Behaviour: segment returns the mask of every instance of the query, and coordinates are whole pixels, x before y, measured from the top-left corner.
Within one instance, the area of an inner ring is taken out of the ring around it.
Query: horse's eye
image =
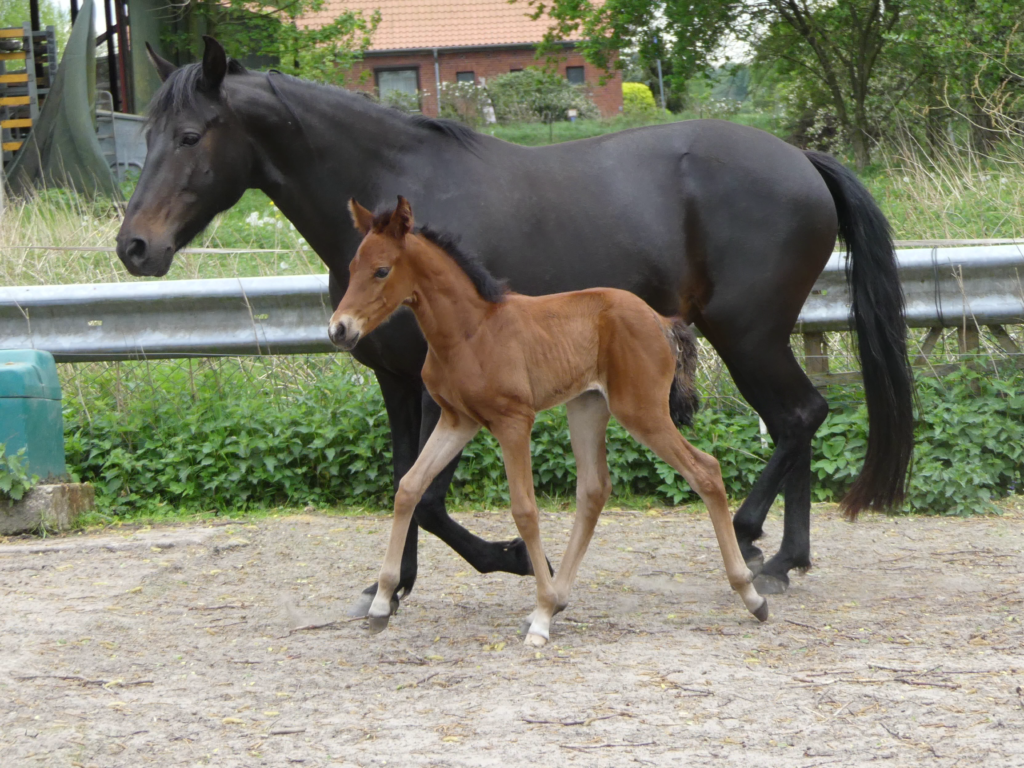
[[[181,141],[182,145],[187,146],[193,146],[197,144],[201,138],[199,134],[195,133],[188,133],[183,135]]]
[[[390,272],[390,267],[379,267],[374,273],[374,277],[379,279],[383,279],[387,277]]]

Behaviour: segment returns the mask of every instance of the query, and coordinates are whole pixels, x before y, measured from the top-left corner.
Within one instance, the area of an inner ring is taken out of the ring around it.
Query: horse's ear
[[[403,239],[413,228],[413,215],[411,207],[409,203],[403,196],[399,195],[397,205],[388,224],[387,231],[390,236],[397,240]]]
[[[349,201],[349,211],[355,228],[364,236],[372,229],[373,221],[373,216],[371,212],[362,206],[353,197]]]
[[[227,71],[227,57],[223,47],[217,40],[210,36],[204,34],[203,38],[205,45],[202,65],[203,77],[203,84],[208,91],[218,91]]]
[[[146,41],[146,47],[148,58],[156,70],[162,82],[166,80],[177,68],[176,66],[156,53],[150,44]]]

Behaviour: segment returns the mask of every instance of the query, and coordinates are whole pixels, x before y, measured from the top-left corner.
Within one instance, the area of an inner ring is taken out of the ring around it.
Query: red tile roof
[[[511,4],[506,0],[327,0],[321,10],[303,17],[299,23],[317,27],[326,24],[346,10],[361,10],[368,16],[379,9],[381,20],[372,39],[370,51],[520,44],[540,42],[552,22],[545,16],[535,21],[528,16],[534,9],[524,0]]]

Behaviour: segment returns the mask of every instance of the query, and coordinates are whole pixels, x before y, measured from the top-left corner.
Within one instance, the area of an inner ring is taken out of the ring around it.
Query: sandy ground
[[[532,579],[474,573],[433,537],[422,536],[420,582],[386,632],[375,637],[343,615],[358,591],[376,576],[389,520],[308,515],[210,527],[174,527],[0,543],[0,762],[4,766],[518,766],[851,766],[855,765],[1024,766],[1024,583],[1024,513],[972,520],[864,518],[853,526],[819,506],[812,527],[816,568],[795,580],[789,595],[771,598],[772,619],[759,626],[729,590],[707,518],[691,513],[607,512],[582,569],[574,601],[553,627],[551,645],[540,651],[524,648],[518,626],[533,604]],[[460,515],[465,525],[491,539],[511,538],[513,525],[503,514]],[[572,518],[551,512],[542,523],[553,561],[563,549]],[[774,549],[781,520],[772,516],[767,544]]]

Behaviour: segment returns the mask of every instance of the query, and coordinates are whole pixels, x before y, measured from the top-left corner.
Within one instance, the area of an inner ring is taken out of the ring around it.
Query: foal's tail
[[[838,216],[840,238],[847,247],[846,273],[852,300],[851,312],[857,334],[869,421],[869,435],[864,467],[840,505],[851,520],[865,507],[882,510],[900,506],[904,498],[913,449],[913,385],[906,344],[905,304],[889,224],[871,195],[854,174],[829,155],[806,151],[806,156],[822,176],[834,200]]]
[[[697,368],[698,350],[695,337],[689,326],[680,318],[674,318],[669,321],[671,325],[665,329],[676,350],[676,373],[670,389],[669,400],[670,415],[676,426],[691,426],[693,417],[699,408],[700,398],[694,383]]]

